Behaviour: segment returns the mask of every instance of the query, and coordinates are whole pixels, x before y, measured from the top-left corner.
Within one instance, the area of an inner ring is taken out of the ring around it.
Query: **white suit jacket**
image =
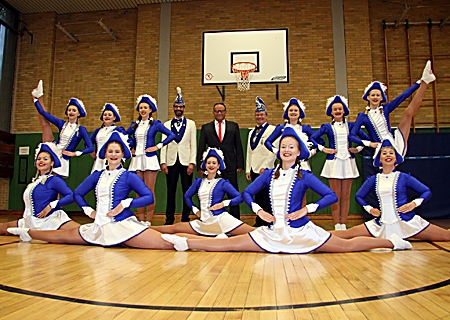
[[[171,166],[175,164],[178,155],[180,162],[183,166],[187,166],[191,163],[195,165],[196,161],[197,148],[196,131],[196,125],[194,121],[186,118],[186,130],[183,137],[179,143],[174,140],[160,150],[160,163],[169,166]],[[171,130],[171,119],[164,123],[164,126]],[[166,135],[162,135],[162,139],[164,139]]]
[[[264,143],[274,130],[276,126],[270,125],[264,132],[256,148],[252,151],[250,141],[252,133],[255,129],[250,130],[248,137],[247,149],[246,162],[246,173],[249,173],[251,169],[258,174],[261,168],[273,168],[276,159],[276,155],[265,147]],[[273,143],[277,146],[278,139]]]

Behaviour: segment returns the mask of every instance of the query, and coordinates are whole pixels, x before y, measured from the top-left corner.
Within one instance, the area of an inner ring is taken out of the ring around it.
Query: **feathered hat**
[[[157,104],[156,99],[149,95],[145,94],[139,96],[136,101],[136,111],[139,111],[139,104],[143,102],[149,104],[150,107],[152,112],[153,113],[157,111]]]
[[[299,108],[300,112],[300,117],[298,118],[303,119],[305,116],[305,109],[306,109],[305,105],[301,101],[296,98],[292,97],[288,102],[283,102],[284,106],[283,111],[284,109],[283,118],[287,120],[289,119],[288,114],[288,112],[289,106],[294,105],[295,105]]]
[[[36,160],[38,156],[41,152],[45,152],[49,153],[52,158],[53,162],[54,162],[53,167],[53,168],[57,168],[61,166],[61,163],[59,158],[56,153],[52,148],[52,144],[54,147],[54,144],[40,143],[36,149],[35,150],[35,160],[34,164],[36,167]]]
[[[267,115],[267,111],[266,106],[264,102],[261,97],[257,96],[255,100],[256,107],[255,108],[255,113],[260,112],[265,112]]]
[[[381,152],[383,148],[387,147],[391,147],[395,150],[396,160],[395,165],[397,165],[403,162],[404,160],[403,156],[397,151],[395,147],[389,139],[386,139],[382,141],[382,142],[377,148],[374,154],[373,161],[373,165],[376,167],[381,167],[382,165],[380,159]]]
[[[343,105],[344,111],[344,116],[348,116],[350,112],[348,106],[348,100],[344,96],[336,95],[327,99],[326,108],[326,115],[328,116],[332,116],[332,105],[335,103],[340,103]]]
[[[116,122],[120,122],[121,118],[120,116],[119,109],[115,104],[110,103],[106,103],[103,107],[101,111],[100,120],[102,120],[104,111],[108,110],[112,111],[114,115],[117,118],[113,121]]]
[[[174,102],[174,105],[183,105],[184,107],[185,103],[182,96],[181,88],[179,87],[175,88],[177,89],[177,96]]]
[[[66,108],[65,114],[67,115],[67,111],[69,106],[76,106],[80,114],[79,118],[86,117],[87,113],[83,102],[79,99],[72,97],[69,101]]]
[[[382,97],[381,103],[382,102],[386,102],[387,100],[387,96],[386,98],[385,92],[387,88],[384,84],[378,81],[373,81],[375,82],[372,82],[365,88],[364,93],[362,97],[362,99],[368,101],[368,96],[372,90],[376,89],[381,91]]]
[[[310,156],[310,152],[308,148],[302,140],[298,135],[295,129],[291,127],[285,127],[280,138],[280,148],[281,150],[281,144],[282,140],[286,137],[292,137],[297,140],[299,144],[300,154],[297,159],[303,160],[308,159]],[[280,155],[280,150],[277,153],[277,157],[280,161],[281,160]]]
[[[117,131],[112,131],[112,132],[105,143],[103,145],[99,152],[99,158],[101,159],[105,159],[107,147],[110,142],[117,142],[121,144],[123,148],[124,158],[127,159],[131,158],[131,153],[129,144],[128,139],[128,135],[126,135]]]
[[[218,149],[214,148],[208,148],[203,154],[202,162],[201,165],[201,169],[205,171],[206,169],[206,160],[210,157],[216,157],[220,165],[218,169],[223,171],[226,167],[224,161],[224,156],[222,151]]]

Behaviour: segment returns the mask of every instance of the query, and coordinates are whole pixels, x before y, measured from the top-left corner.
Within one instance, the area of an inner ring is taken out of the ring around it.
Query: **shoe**
[[[436,78],[432,71],[431,66],[431,62],[432,61],[428,60],[423,72],[421,80],[428,84],[434,81],[435,81]]]
[[[341,230],[341,224],[337,223],[336,225],[335,223],[335,230]]]
[[[411,243],[405,240],[404,240],[398,235],[394,233],[389,237],[389,239],[392,243],[394,246],[393,250],[407,250],[412,249],[412,247]]]
[[[185,237],[181,237],[176,235],[170,234],[161,234],[161,238],[164,240],[173,244],[175,249],[178,251],[185,251],[188,249],[189,249],[187,242],[187,238]]]
[[[12,234],[14,235],[18,235],[22,241],[26,242],[30,242],[32,239],[30,235],[28,234],[29,228],[18,228],[12,227],[14,228],[7,228],[7,232]]]
[[[340,230],[347,230],[346,225],[347,224],[340,224]]]
[[[141,221],[141,223],[142,223],[148,227],[152,226],[151,225],[151,222],[149,221]]]
[[[225,239],[229,237],[224,233],[220,233],[222,234],[217,234],[219,235],[215,236],[215,239]]]
[[[43,96],[43,82],[44,81],[40,80],[37,87],[33,90],[31,94],[37,99]]]

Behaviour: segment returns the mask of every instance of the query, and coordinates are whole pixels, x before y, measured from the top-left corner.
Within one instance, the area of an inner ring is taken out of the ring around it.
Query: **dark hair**
[[[124,148],[122,144],[117,141],[111,141],[107,143],[106,148],[107,149],[109,145],[114,143],[119,145],[122,152],[123,154],[124,152]],[[107,169],[109,169],[108,162],[105,158],[105,164]],[[125,163],[123,159],[121,159],[121,164],[123,167]]]
[[[219,105],[223,105],[225,109],[226,112],[226,104],[225,106],[224,102],[216,102],[213,106],[213,111],[215,111],[215,106]]]
[[[142,117],[143,116],[139,115],[137,120],[135,124],[132,127],[133,130],[137,130],[135,129],[139,126],[138,125],[137,121],[139,121],[139,123],[142,119]],[[155,122],[152,120],[150,120],[149,123],[151,125]],[[149,113],[149,118],[152,117],[152,112]]]
[[[222,178],[222,174],[218,172],[220,171],[219,168],[216,172],[215,178]],[[218,163],[220,164],[220,163],[219,159],[215,156],[213,155],[208,156],[205,160],[205,164],[207,160],[212,157],[217,159]],[[205,170],[204,172],[205,178],[207,175],[207,170]]]
[[[331,124],[334,124],[335,122],[334,116],[331,116]],[[345,123],[346,122],[346,118],[344,115],[343,118],[342,122]]]
[[[282,160],[280,159],[279,165],[278,165],[276,170],[274,174],[274,179],[278,179],[280,175],[280,173],[279,171],[282,166]],[[296,165],[298,165],[297,174],[298,179],[302,179],[302,172],[300,170],[300,160],[297,158],[295,162]]]

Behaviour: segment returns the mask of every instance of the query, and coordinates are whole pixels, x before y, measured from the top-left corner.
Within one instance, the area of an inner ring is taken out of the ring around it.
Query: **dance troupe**
[[[428,60],[420,80],[391,102],[387,102],[384,85],[376,81],[368,85],[362,98],[367,102],[366,112],[359,113],[355,122],[349,122],[346,118],[350,112],[346,98],[338,95],[329,98],[326,103],[326,115],[331,117],[331,122],[324,124],[315,132],[307,125],[301,125],[305,115],[305,105],[294,97],[285,104],[283,116],[287,123],[276,126],[264,144],[280,161],[274,168],[266,168],[241,194],[220,174],[225,168],[223,153],[220,149],[209,148],[204,152],[200,170],[204,170],[204,176],[196,179],[184,196],[184,200],[198,219],[173,225],[153,226],[143,219],[143,211],[138,211],[138,219],[131,209],[147,207],[148,219],[152,217],[154,209],[154,187],[159,166],[156,152],[176,138],[176,134],[151,116],[157,109],[156,99],[148,95],[138,96],[136,106],[139,117],[127,130],[114,124],[120,121],[119,109],[113,103],[106,103],[101,111],[102,126],[89,137],[86,128],[79,124],[78,119],[86,116],[84,105],[79,99],[71,98],[66,109],[67,120],[59,119],[45,111],[42,80],[32,92],[43,130],[43,140],[36,150],[35,156],[36,176],[24,192],[25,211],[21,219],[0,224],[0,234],[17,234],[22,241],[40,240],[52,243],[100,245],[105,247],[121,245],[146,249],[224,251],[248,251],[278,253],[345,252],[385,248],[396,250],[411,249],[410,237],[433,241],[450,241],[450,231],[431,224],[416,214],[413,210],[431,197],[430,189],[412,176],[396,170],[396,166],[404,161],[411,121],[421,104],[427,85],[436,80]],[[359,176],[354,154],[359,152],[365,147],[374,149],[373,164],[380,171],[367,179],[356,194],[356,200],[374,219],[347,230],[346,222],[349,209],[351,181]],[[73,192],[61,177],[68,177],[70,157],[91,153],[95,160],[91,173]],[[227,212],[224,207],[237,205],[243,201],[268,225],[255,228],[244,223]],[[331,205],[336,229],[329,232],[311,222],[306,215]],[[312,173],[308,161],[318,150],[327,154],[321,176],[329,180],[330,188]],[[82,225],[71,220],[61,207],[75,202],[94,222]],[[416,91],[403,114],[394,135],[391,129],[388,115]],[[271,212],[266,212],[253,198],[264,187],[268,190]],[[320,196],[319,200],[306,204],[304,198],[309,188]],[[91,190],[95,191],[96,207],[90,207],[83,197]],[[374,192],[379,204],[375,207],[369,205],[365,197]],[[256,111],[266,111],[263,99],[256,97]],[[420,196],[411,201],[406,197],[410,188]],[[59,128],[58,136],[55,141],[49,123]],[[157,132],[161,132],[165,138],[159,143],[154,142]],[[180,89],[174,103],[184,105]],[[80,140],[84,140],[85,149],[75,152]],[[128,171],[124,167],[124,160],[132,158]],[[195,206],[192,199],[196,193],[200,207]],[[322,135],[327,135],[329,143],[326,147]],[[136,198],[129,198],[131,190],[138,194]],[[263,131],[254,136],[257,141]],[[360,129],[364,126],[368,134]]]

